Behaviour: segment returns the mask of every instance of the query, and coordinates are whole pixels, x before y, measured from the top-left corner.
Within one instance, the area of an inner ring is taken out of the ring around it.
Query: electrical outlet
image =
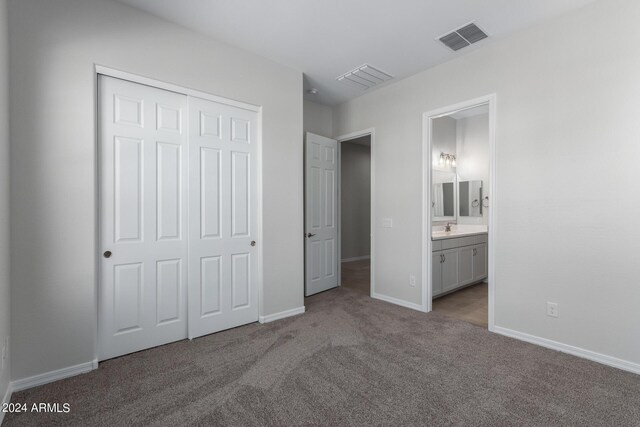
[[[414,275],[410,275],[409,278],[409,284],[411,287],[415,287],[416,285],[416,279]]]
[[[558,305],[557,303],[547,302],[547,315],[551,317],[555,317],[557,318],[559,316]]]

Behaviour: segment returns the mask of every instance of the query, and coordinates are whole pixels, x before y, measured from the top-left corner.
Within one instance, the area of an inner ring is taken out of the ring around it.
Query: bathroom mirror
[[[481,180],[476,180],[474,181],[460,181],[458,186],[459,188],[458,192],[459,196],[459,217],[481,217],[483,214],[483,206],[482,202],[483,196],[483,188]]]
[[[457,178],[455,173],[451,172],[433,171],[432,198],[432,221],[455,221],[457,208]]]

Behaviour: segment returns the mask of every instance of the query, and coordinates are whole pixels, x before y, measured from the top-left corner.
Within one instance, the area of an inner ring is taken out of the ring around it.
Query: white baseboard
[[[566,344],[517,331],[498,326],[494,326],[493,332],[506,336],[554,350],[569,354],[623,370],[631,372],[636,374],[640,374],[640,364],[624,360]]]
[[[259,316],[259,323],[267,323],[282,319],[304,313],[305,311],[305,305],[300,307],[296,308],[265,316]]]
[[[12,391],[16,392],[56,381],[74,376],[92,371],[98,367],[98,362],[97,359],[92,361],[40,374],[30,377],[12,381],[11,385]]]
[[[409,302],[392,297],[377,293],[372,293],[370,297],[377,299],[397,305],[401,306],[418,311],[425,312],[425,311],[421,305]]]
[[[3,406],[9,403],[11,399],[13,388],[12,390],[12,385],[10,382],[7,386],[7,389],[2,401],[0,404]],[[5,413],[0,409],[0,425],[2,425],[3,420]]]
[[[365,255],[367,256],[362,256],[349,258],[343,259],[342,258],[341,263],[351,262],[363,260],[370,259],[370,255]]]

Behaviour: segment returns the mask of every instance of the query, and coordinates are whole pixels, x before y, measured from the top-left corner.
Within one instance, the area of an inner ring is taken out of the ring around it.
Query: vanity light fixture
[[[452,167],[456,167],[456,156],[454,155],[442,152],[440,156],[439,163],[442,166]]]

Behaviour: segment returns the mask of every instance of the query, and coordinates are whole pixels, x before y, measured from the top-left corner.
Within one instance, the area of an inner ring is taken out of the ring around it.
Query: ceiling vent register
[[[365,90],[382,83],[393,78],[392,76],[367,64],[365,64],[336,78],[337,81]]]
[[[453,51],[457,51],[472,44],[476,43],[488,37],[488,35],[475,24],[471,23],[438,38],[438,40]]]

